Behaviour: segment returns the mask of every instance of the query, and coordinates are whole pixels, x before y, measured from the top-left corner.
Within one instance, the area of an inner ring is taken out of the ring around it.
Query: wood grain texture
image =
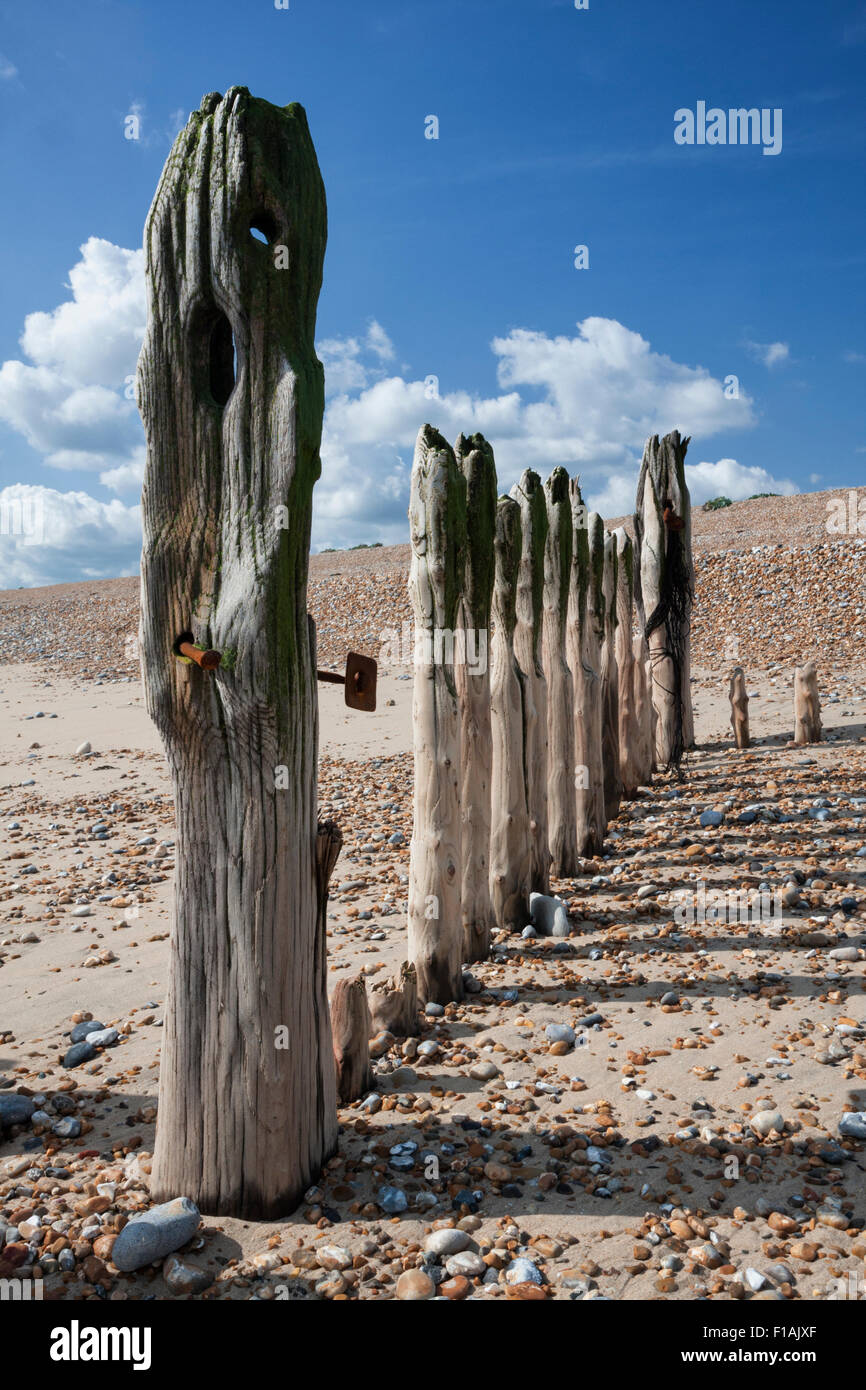
[[[414,765],[414,808],[409,877],[409,958],[415,966],[420,1000],[445,1004],[462,997],[463,930],[461,902],[462,874],[461,833],[461,729],[454,672],[453,645],[463,587],[466,535],[466,484],[449,443],[431,426],[425,424],[418,434],[413,465],[409,514],[411,545],[409,588],[415,623],[415,657],[413,715]]]
[[[565,648],[573,549],[572,518],[568,474],[564,468],[556,468],[544,484],[548,528],[544,557],[543,663],[547,678],[548,752],[548,838],[552,872],[561,877],[574,875],[579,872],[574,775],[574,686]]]
[[[633,799],[641,782],[642,758],[640,746],[641,732],[636,701],[633,638],[634,608],[634,559],[632,541],[625,529],[620,527],[613,533],[617,551],[615,649],[618,687],[618,731],[620,774],[623,798]]]
[[[531,854],[530,891],[549,894],[550,854],[548,843],[547,769],[548,747],[547,718],[547,684],[542,658],[542,644],[545,548],[548,524],[545,498],[540,476],[527,468],[509,493],[520,507],[522,540],[516,599],[515,656],[524,676],[523,700],[525,768],[530,825]]]
[[[604,617],[600,672],[602,691],[602,751],[605,818],[608,823],[617,817],[622,796],[622,782],[620,766],[619,691],[616,649],[618,562],[617,542],[613,534],[605,532],[603,546],[603,593]]]
[[[529,921],[531,857],[530,821],[527,794],[524,703],[526,696],[527,679],[515,657],[516,595],[522,548],[520,507],[512,498],[500,497],[497,502],[495,540],[495,572],[492,611],[494,627],[491,646],[492,795],[491,802],[490,891],[496,922],[502,930],[521,930]]]
[[[337,1092],[340,1104],[347,1105],[367,1094],[374,1083],[369,1051],[369,1040],[371,1032],[371,1020],[366,991],[365,977],[363,973],[352,979],[341,979],[336,985],[331,1003],[331,1020]]]
[[[652,696],[656,714],[656,762],[663,767],[679,764],[679,729],[681,724],[682,748],[687,750],[695,743],[690,681],[690,628],[691,602],[687,603],[685,629],[678,637],[669,618],[647,633],[647,628],[664,597],[666,580],[674,548],[681,555],[684,571],[693,592],[694,580],[691,534],[691,504],[685,477],[685,457],[689,441],[674,430],[662,439],[655,435],[646,441],[639,478],[634,522],[636,542],[636,602],[642,625],[646,633],[652,666]],[[669,530],[663,519],[665,499],[671,499],[675,513],[683,524],[681,530]]]
[[[324,918],[317,883],[315,640],[306,599],[312,493],[319,471],[324,376],[313,345],[326,233],[325,194],[303,108],[277,108],[234,88],[207,96],[174,142],[144,232],[149,320],[139,363],[139,403],[148,444],[143,504],[141,652],[147,708],[161,735],[173,779],[177,827],[177,871],[152,1191],[157,1201],[187,1194],[205,1212],[260,1219],[283,1215],[293,1208],[336,1146],[336,1096],[326,982]],[[172,643],[183,633],[225,654],[223,668],[209,673],[173,657]],[[273,250],[249,234],[254,222],[288,247],[289,269],[276,270]],[[288,1029],[289,1048],[275,1045],[280,1028]]]
[[[495,462],[491,446],[480,433],[467,438],[461,434],[455,444],[455,456],[466,483],[467,539],[463,594],[459,614],[464,646],[455,672],[461,722],[461,754],[462,918],[465,961],[480,961],[488,956],[494,915],[489,888],[491,816],[492,748],[490,705],[490,623],[495,561],[494,540],[497,495]]]
[[[599,789],[602,782],[601,753],[600,692],[598,668],[590,663],[590,656],[597,658],[597,640],[588,644],[590,569],[589,516],[581,495],[579,479],[572,478],[569,485],[572,519],[572,557],[566,630],[566,654],[574,688],[575,798],[577,847],[580,857],[592,857],[601,852],[604,833],[603,819],[599,819],[601,804]]]

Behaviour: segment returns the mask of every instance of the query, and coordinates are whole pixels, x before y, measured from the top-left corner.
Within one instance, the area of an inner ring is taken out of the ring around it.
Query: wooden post
[[[622,796],[622,782],[620,766],[619,707],[619,678],[616,657],[616,644],[618,565],[617,543],[614,534],[604,532],[603,549],[603,578],[604,634],[601,657],[602,711],[602,747],[605,817],[607,823],[617,817]]]
[[[641,764],[640,744],[641,736],[636,698],[635,661],[633,646],[633,630],[634,560],[632,542],[624,527],[619,527],[614,533],[617,552],[616,618],[615,647],[618,687],[618,733],[620,768],[623,797],[633,799],[640,784]]]
[[[529,921],[531,846],[524,745],[524,703],[527,680],[514,655],[517,578],[521,560],[521,518],[519,505],[509,497],[500,497],[497,502],[495,536],[495,573],[492,605],[491,680],[492,779],[490,862],[490,892],[497,924],[506,931],[521,930]]]
[[[511,497],[518,503],[521,512],[522,546],[517,589],[514,647],[517,660],[524,675],[524,741],[531,844],[530,888],[535,892],[549,894],[550,851],[548,846],[547,767],[547,685],[541,653],[544,591],[544,559],[548,523],[544,494],[539,474],[527,469],[511,490]]]
[[[492,752],[489,661],[490,619],[494,572],[494,539],[497,493],[493,449],[480,433],[466,439],[461,433],[455,445],[455,456],[466,483],[467,541],[461,619],[462,651],[455,671],[461,721],[461,780],[462,889],[461,897],[464,961],[480,961],[488,956],[493,912],[489,888],[490,856]]]
[[[326,946],[317,855],[317,713],[315,635],[306,610],[312,492],[319,470],[324,376],[313,345],[326,233],[325,195],[304,111],[299,105],[277,108],[236,87],[206,96],[174,143],[144,230],[149,317],[137,375],[147,449],[143,509],[141,649],[146,703],[164,744],[175,791],[177,855],[172,942],[151,1191],[157,1201],[187,1195],[206,1213],[268,1220],[291,1212],[337,1144],[334,1064],[326,988]],[[174,656],[174,643],[183,638],[223,654],[221,668],[210,672]],[[287,269],[279,269],[278,246],[288,246]],[[266,232],[270,246],[252,237],[251,226]]]
[[[572,518],[568,472],[558,466],[544,484],[548,523],[544,563],[544,602],[543,663],[548,685],[548,836],[552,870],[559,877],[574,876],[578,871],[574,754],[574,686],[566,652],[566,634],[573,551]]]
[[[651,696],[652,676],[647,644],[642,631],[633,637],[633,693],[634,720],[637,733],[636,750],[636,786],[649,785],[655,766],[654,750],[655,746],[656,715]]]
[[[413,833],[410,852],[409,891],[409,958],[416,967],[419,997],[424,1001],[444,1004],[462,998],[463,929],[461,907],[461,753],[460,722],[454,673],[455,640],[464,573],[466,532],[466,485],[449,443],[430,425],[423,425],[417,439],[412,473],[410,507],[411,561],[409,587],[415,622],[415,664],[413,714],[415,775]]]
[[[570,479],[573,546],[566,631],[566,653],[574,688],[575,791],[577,846],[580,857],[592,857],[601,852],[605,826],[598,816],[602,800],[597,791],[602,783],[600,714],[600,690],[598,670],[589,660],[590,650],[597,660],[596,646],[588,641],[590,571],[589,517],[580,492],[579,479]]]
[[[414,965],[407,961],[402,964],[397,978],[373,984],[369,1000],[371,1018],[370,1036],[381,1030],[387,1030],[397,1037],[415,1036],[419,1033],[417,974]]]
[[[646,442],[638,484],[635,523],[637,556],[636,575],[636,602],[650,650],[653,680],[653,702],[658,716],[656,730],[656,760],[662,768],[678,768],[685,750],[694,745],[694,731],[690,684],[690,627],[694,580],[691,540],[690,498],[685,478],[685,457],[689,440],[674,431],[661,440],[655,435]]]
[[[591,831],[589,842],[594,854],[601,853],[607,826],[605,803],[603,740],[604,718],[604,691],[602,683],[602,650],[604,639],[604,529],[602,519],[598,513],[590,512],[587,519],[588,559],[588,580],[586,596],[586,618],[582,632],[583,661],[587,674],[584,684],[584,705],[583,714],[587,727],[586,733],[589,774],[588,818]]]
[[[337,1092],[340,1104],[348,1104],[366,1094],[374,1084],[369,1052],[369,1040],[371,1033],[371,1020],[364,975],[360,974],[353,979],[341,979],[336,985],[331,1004],[331,1016]]]
[[[795,668],[794,677],[794,741],[797,746],[820,742],[822,735],[816,664],[810,659],[801,667]]]
[[[738,749],[750,748],[749,720],[748,709],[749,701],[743,668],[738,666],[733,669],[729,687],[729,697],[731,708],[731,723],[734,733],[735,744]]]

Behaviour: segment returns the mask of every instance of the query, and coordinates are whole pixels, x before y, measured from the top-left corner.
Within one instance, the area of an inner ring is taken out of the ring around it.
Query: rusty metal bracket
[[[334,672],[317,670],[317,678],[326,683],[343,684],[345,688],[345,702],[348,707],[366,712],[374,712],[376,707],[377,663],[373,658],[354,652],[348,652],[345,675]]]
[[[175,642],[173,646],[174,654],[179,657],[183,657],[199,666],[202,670],[211,671],[220,666],[222,659],[222,653],[213,649],[203,649],[195,645],[191,639],[191,634],[183,633]]]

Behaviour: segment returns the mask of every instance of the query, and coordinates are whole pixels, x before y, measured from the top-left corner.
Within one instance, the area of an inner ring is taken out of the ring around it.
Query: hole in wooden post
[[[278,229],[275,219],[265,210],[259,210],[251,219],[249,228],[251,236],[257,240],[269,245],[277,239]]]
[[[191,360],[198,392],[202,398],[221,408],[226,405],[233,391],[237,374],[237,351],[231,324],[227,316],[212,303],[200,305],[195,311],[190,322]]]
[[[218,405],[223,406],[228,402],[235,385],[237,360],[234,338],[230,322],[225,315],[219,314],[211,330],[209,346],[209,382],[211,395]]]

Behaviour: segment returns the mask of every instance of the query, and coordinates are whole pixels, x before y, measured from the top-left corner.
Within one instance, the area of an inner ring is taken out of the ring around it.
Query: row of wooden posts
[[[409,585],[415,621],[414,754],[414,816],[409,889],[409,950],[422,999],[442,1003],[461,998],[463,965],[488,955],[492,929],[519,930],[530,921],[530,894],[550,892],[550,873],[563,878],[580,872],[580,860],[600,854],[608,822],[658,767],[676,763],[692,740],[688,637],[692,584],[689,499],[683,470],[687,442],[677,433],[647,441],[639,482],[634,544],[624,527],[607,534],[601,516],[584,506],[579,481],[558,466],[545,481],[527,469],[507,496],[498,496],[493,450],[482,435],[460,436],[453,447],[430,425],[423,426],[416,445],[410,500],[411,564]],[[668,617],[680,601],[683,619],[679,648]],[[467,663],[465,653],[489,648],[490,662]],[[683,593],[670,593],[679,578]]]

